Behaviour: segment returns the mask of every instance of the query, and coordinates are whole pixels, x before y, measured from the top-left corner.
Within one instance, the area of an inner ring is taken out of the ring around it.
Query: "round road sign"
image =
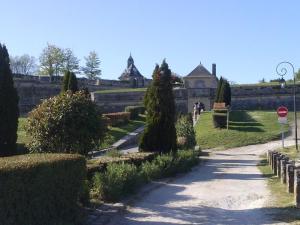
[[[280,107],[278,107],[277,112],[278,116],[281,117],[286,117],[288,113],[288,109],[286,107],[282,106]]]

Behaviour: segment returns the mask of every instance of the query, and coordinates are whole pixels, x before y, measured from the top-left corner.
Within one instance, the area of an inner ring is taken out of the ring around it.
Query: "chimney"
[[[214,62],[212,65],[212,75],[215,76],[216,76],[216,64]]]

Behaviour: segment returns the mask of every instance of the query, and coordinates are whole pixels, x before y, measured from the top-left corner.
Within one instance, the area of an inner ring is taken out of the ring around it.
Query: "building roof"
[[[127,61],[127,67],[124,71],[119,78],[121,80],[131,80],[133,78],[144,78],[138,70],[134,64],[134,61],[131,55],[131,53]]]
[[[189,73],[186,77],[201,77],[212,76],[212,74],[200,63],[196,68]]]

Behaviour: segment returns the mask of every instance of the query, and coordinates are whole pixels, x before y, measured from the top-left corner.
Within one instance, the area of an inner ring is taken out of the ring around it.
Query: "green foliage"
[[[118,112],[114,113],[109,113],[103,114],[103,116],[105,120],[107,125],[112,126],[116,126],[129,123],[130,117],[130,113],[128,112]]]
[[[153,160],[147,160],[140,166],[135,163],[129,161],[120,163],[112,162],[114,163],[109,163],[105,172],[98,173],[94,176],[93,181],[92,196],[105,201],[116,201],[129,194],[134,192],[143,182],[171,176],[181,172],[185,172],[188,171],[199,162],[198,152],[192,151],[178,151],[177,154],[163,154],[158,156]]]
[[[86,61],[85,67],[82,68],[83,71],[88,79],[95,79],[101,75],[100,64],[100,60],[97,53],[95,51],[91,51],[87,57],[84,57]]]
[[[123,155],[121,151],[120,153],[120,151],[116,149],[111,149],[113,150],[110,150],[105,153],[105,156],[112,157],[114,157],[118,158],[122,156]]]
[[[75,73],[68,71],[66,71],[63,78],[62,88],[62,92],[65,92],[69,90],[73,92],[74,93],[78,91],[78,87],[77,80]]]
[[[69,84],[70,76],[71,72],[69,71],[65,71],[62,84],[62,90],[60,91],[65,92],[68,90],[69,90]]]
[[[29,114],[26,130],[31,137],[31,141],[29,144],[30,152],[56,152],[77,153],[85,155],[90,151],[94,149],[98,142],[104,135],[106,129],[102,120],[102,116],[97,110],[96,105],[82,92],[71,93],[70,91],[46,100]]]
[[[109,201],[115,201],[126,195],[133,192],[139,183],[139,174],[136,165],[121,163],[122,164],[113,163],[108,165],[106,172],[102,174],[98,173],[95,175],[93,183],[94,183],[93,187],[93,192],[98,198]]]
[[[178,146],[182,148],[187,149],[194,148],[195,144],[196,146],[195,132],[193,126],[193,122],[191,116],[192,115],[184,115],[179,117],[176,123],[176,131],[178,140],[179,140],[181,137],[184,141],[180,143],[178,142]]]
[[[146,127],[144,132],[142,135],[139,147],[142,151],[155,151],[163,153],[171,152],[176,152],[177,148],[176,142],[177,140],[176,136],[175,121],[175,104],[171,80],[171,71],[168,66],[168,65],[164,60],[160,68],[157,64],[153,73],[153,80],[151,84],[148,88],[144,100],[144,104],[147,112],[146,121]]]
[[[226,107],[227,106],[231,104],[231,90],[230,85],[228,81],[222,77],[221,77],[219,81],[218,82],[217,90],[216,91],[215,102],[216,102],[220,103],[225,102]]]
[[[71,72],[70,75],[69,79],[68,90],[72,91],[74,93],[78,91],[78,87],[77,80],[76,76],[74,72]]]
[[[72,224],[78,224],[80,217],[79,199],[81,198],[80,194],[86,174],[85,163],[84,157],[78,155],[64,154],[29,154],[20,156],[6,157],[0,159],[0,220],[2,225],[18,225],[22,224],[31,225],[36,225]]]
[[[19,100],[18,96],[17,91],[14,86],[11,69],[10,68],[9,55],[5,45],[0,45],[0,156],[7,156],[15,154],[17,149],[16,140],[17,142],[18,115],[19,116],[18,102]]]
[[[139,115],[140,114],[144,114],[145,112],[145,107],[143,106],[129,106],[125,107],[125,112],[130,112],[130,119],[137,119]]]

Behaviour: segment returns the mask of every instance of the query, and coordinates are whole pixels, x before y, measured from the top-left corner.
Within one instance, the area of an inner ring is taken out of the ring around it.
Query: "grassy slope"
[[[260,111],[234,111],[230,113],[230,117],[229,130],[223,129],[217,129],[213,127],[212,116],[212,112],[207,112],[202,114],[195,128],[196,132],[196,139],[198,144],[202,149],[215,148],[221,149],[225,149],[233,147],[243,146],[253,144],[264,143],[268,141],[273,140],[278,138],[280,133],[280,126],[277,121],[277,116],[276,112]],[[285,129],[287,132],[288,128],[286,125]]]
[[[287,193],[286,190],[286,185],[280,183],[280,179],[274,176],[271,169],[266,160],[267,159],[263,159],[258,166],[259,169],[262,173],[264,177],[268,178],[268,188],[270,189],[271,193],[271,198],[272,198],[265,207],[266,207],[273,210],[272,215],[275,219],[286,222],[290,222],[293,224],[300,224],[300,213],[299,209],[295,208],[294,205],[294,195],[291,193]]]
[[[138,119],[134,120],[130,120],[128,124],[117,126],[119,127],[111,127],[107,128],[109,129],[106,136],[104,141],[100,146],[100,148],[105,148],[110,146],[124,136],[128,134],[138,128],[144,125],[145,125],[145,117],[141,117],[141,115]]]

